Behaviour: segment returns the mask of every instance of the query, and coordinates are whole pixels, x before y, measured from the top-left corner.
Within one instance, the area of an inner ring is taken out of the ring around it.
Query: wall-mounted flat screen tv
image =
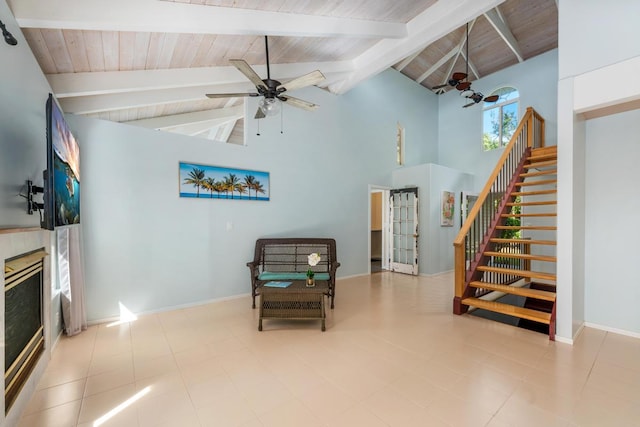
[[[47,168],[44,172],[44,211],[42,227],[51,230],[57,227],[80,223],[80,152],[78,143],[69,128],[65,120],[61,109],[52,94],[49,95],[46,105],[47,131]]]

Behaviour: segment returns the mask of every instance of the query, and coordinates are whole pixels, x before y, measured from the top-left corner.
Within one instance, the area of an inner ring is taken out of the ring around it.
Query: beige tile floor
[[[315,427],[454,426],[640,426],[640,340],[586,328],[574,346],[549,341],[546,336],[478,318],[451,315],[452,279],[451,274],[428,278],[386,273],[337,281],[336,309],[328,313],[326,333],[321,332],[318,321],[265,321],[265,331],[257,332],[258,310],[251,310],[249,297],[145,316],[120,326],[94,326],[79,336],[61,339],[46,372],[20,421],[20,426],[121,426]]]

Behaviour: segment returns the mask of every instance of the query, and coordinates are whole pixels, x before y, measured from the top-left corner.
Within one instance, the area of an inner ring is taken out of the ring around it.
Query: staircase
[[[551,340],[555,338],[556,230],[556,170],[557,152],[555,146],[544,147],[544,121],[533,109],[529,108],[465,223],[454,243],[456,285],[454,303],[454,314],[463,314],[471,308],[486,310],[518,318],[522,327],[541,330],[534,325],[539,325],[548,331]],[[499,300],[506,295],[514,295],[522,298],[509,298],[520,302],[512,305]]]

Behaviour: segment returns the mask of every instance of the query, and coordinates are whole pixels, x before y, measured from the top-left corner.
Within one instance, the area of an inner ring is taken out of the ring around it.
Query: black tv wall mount
[[[34,201],[34,195],[44,193],[44,188],[41,186],[35,186],[31,180],[27,180],[27,197],[26,195],[27,203],[27,214],[32,215],[35,210],[41,211],[40,210],[44,209],[44,203]]]

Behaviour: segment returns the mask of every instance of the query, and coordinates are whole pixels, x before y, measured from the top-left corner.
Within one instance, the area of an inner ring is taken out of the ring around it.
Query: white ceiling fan
[[[318,70],[309,73],[294,79],[284,84],[277,80],[271,79],[270,72],[268,42],[267,36],[265,36],[267,79],[262,79],[248,63],[241,59],[231,59],[230,63],[246,76],[255,86],[257,92],[216,94],[205,94],[210,98],[249,97],[255,97],[262,96],[255,117],[257,119],[275,115],[279,113],[281,106],[279,101],[287,103],[289,105],[311,111],[315,110],[318,106],[317,104],[289,96],[283,93],[290,91],[317,84],[324,80],[325,76]]]

